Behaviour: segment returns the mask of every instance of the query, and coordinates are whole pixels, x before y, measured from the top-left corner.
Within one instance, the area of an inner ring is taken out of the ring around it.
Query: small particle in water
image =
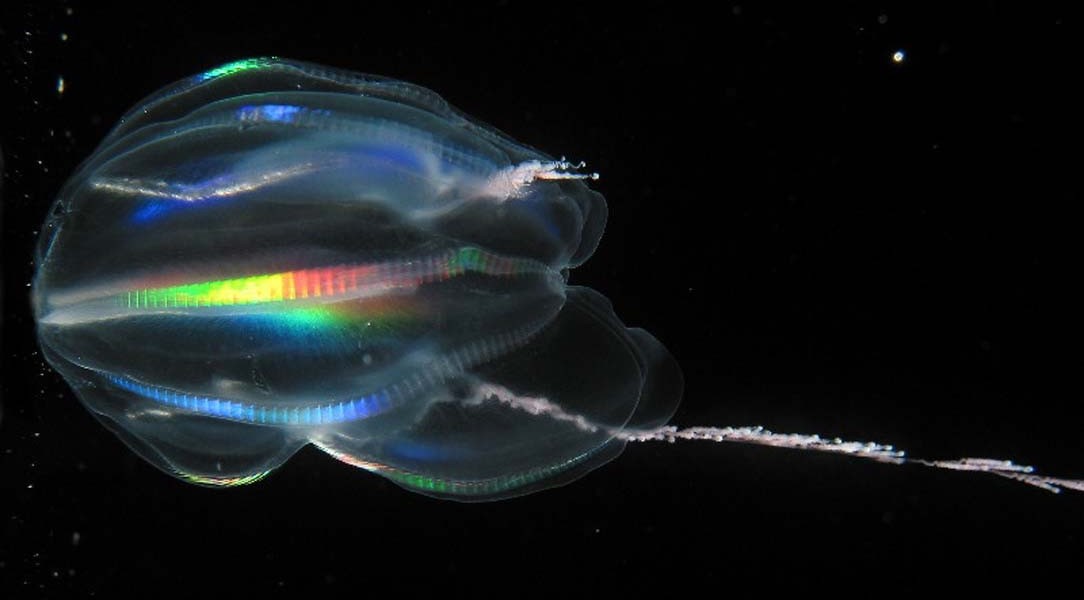
[[[899,64],[903,63],[906,57],[904,50],[898,50],[892,55],[892,59],[894,63]]]
[[[56,87],[58,95],[62,95],[65,90],[65,81],[63,76],[58,76],[57,83]]]

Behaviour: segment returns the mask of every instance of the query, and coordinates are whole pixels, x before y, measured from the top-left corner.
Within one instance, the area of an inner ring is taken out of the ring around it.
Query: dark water
[[[840,589],[861,579],[920,585],[928,572],[969,583],[1001,577],[1054,577],[1083,554],[1084,495],[1054,495],[997,478],[882,465],[799,452],[702,443],[632,445],[618,460],[566,487],[500,503],[465,505],[428,499],[306,449],[261,484],[214,491],[182,484],[141,461],[90,416],[37,352],[27,299],[36,231],[62,182],[133,103],[167,83],[236,58],[272,54],[395,77],[429,86],[460,108],[547,152],[589,162],[610,205],[609,228],[597,253],[571,280],[603,291],[627,323],[646,327],[668,346],[685,368],[687,392],[675,424],[748,425],[892,443],[920,457],[995,456],[1035,465],[1048,474],[1084,477],[1073,307],[1065,290],[1076,277],[1074,209],[1079,200],[1078,93],[1080,22],[1070,14],[1022,5],[949,11],[887,5],[787,12],[740,5],[718,17],[663,4],[625,12],[547,4],[398,10],[360,6],[346,13],[309,4],[282,11],[245,5],[168,13],[153,5],[120,10],[67,3],[2,8],[3,296],[3,391],[0,427],[0,596],[118,595],[128,590],[251,590],[257,593],[371,593],[389,586],[447,593],[497,594],[528,590],[720,589],[753,585]]]

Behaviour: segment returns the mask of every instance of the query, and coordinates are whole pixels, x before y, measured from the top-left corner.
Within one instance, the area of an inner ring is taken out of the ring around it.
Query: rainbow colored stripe
[[[433,494],[482,497],[497,494],[543,480],[575,467],[597,453],[597,449],[573,457],[561,462],[532,468],[506,475],[484,479],[470,480],[460,480],[428,475],[383,463],[356,457],[314,440],[315,445],[335,458],[350,465],[382,475],[408,488]]]
[[[383,295],[398,289],[411,289],[427,283],[446,280],[471,271],[496,276],[509,276],[541,271],[543,267],[533,261],[499,256],[473,247],[465,247],[435,256],[415,260],[363,265],[348,265],[255,275],[211,281],[129,291],[120,298],[122,307],[134,309],[221,307],[284,302],[299,300],[335,300]]]
[[[183,479],[191,483],[202,485],[221,487],[231,487],[247,485],[261,480],[272,472],[269,470],[248,475],[233,477],[213,477],[202,475],[191,474],[177,470],[174,470],[176,474]]]
[[[277,65],[275,57],[261,58],[263,57],[238,60],[207,71],[197,76],[196,79],[201,82],[246,71],[273,66]]]
[[[113,375],[104,375],[109,382],[118,387],[154,401],[158,403],[209,416],[264,425],[325,425],[365,419],[387,411],[393,404],[387,391],[383,390],[358,398],[318,405],[294,406],[267,406],[240,402],[217,397],[189,394],[162,387],[147,385],[125,377]]]

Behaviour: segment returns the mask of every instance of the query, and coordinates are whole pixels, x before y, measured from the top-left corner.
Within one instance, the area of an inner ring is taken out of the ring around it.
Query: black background
[[[1079,276],[1076,212],[1080,201],[1080,30],[1078,18],[1059,9],[1019,5],[871,3],[799,10],[723,4],[708,13],[670,3],[607,8],[536,2],[426,8],[353,3],[348,12],[310,2],[285,5],[149,3],[115,9],[75,2],[4,6],[0,25],[3,180],[3,391],[0,430],[0,596],[118,595],[132,590],[188,596],[237,588],[257,594],[422,592],[487,595],[701,589],[713,595],[747,586],[843,590],[862,581],[866,592],[928,583],[934,574],[969,584],[1004,580],[1054,581],[1083,556],[1084,495],[1048,493],[1002,479],[781,450],[706,443],[635,444],[614,462],[565,487],[499,503],[467,505],[422,497],[307,448],[259,485],[219,491],[182,484],[141,461],[91,417],[37,352],[27,300],[37,228],[62,182],[132,104],[167,83],[241,57],[277,55],[404,79],[431,87],[461,109],[546,152],[588,162],[610,204],[610,223],[598,253],[572,277],[607,294],[626,323],[648,328],[670,348],[686,370],[687,394],[674,422],[681,425],[747,425],[892,443],[920,457],[994,456],[1037,465],[1047,474],[1084,477],[1079,397],[1078,303],[1066,295]]]

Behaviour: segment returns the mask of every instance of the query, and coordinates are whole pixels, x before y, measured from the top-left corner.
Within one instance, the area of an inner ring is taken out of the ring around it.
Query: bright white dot
[[[897,50],[892,57],[893,62],[899,64],[903,62],[905,58],[905,54],[903,50]]]
[[[58,94],[63,94],[65,90],[65,82],[63,76],[59,76],[57,81],[57,85],[56,87]]]

